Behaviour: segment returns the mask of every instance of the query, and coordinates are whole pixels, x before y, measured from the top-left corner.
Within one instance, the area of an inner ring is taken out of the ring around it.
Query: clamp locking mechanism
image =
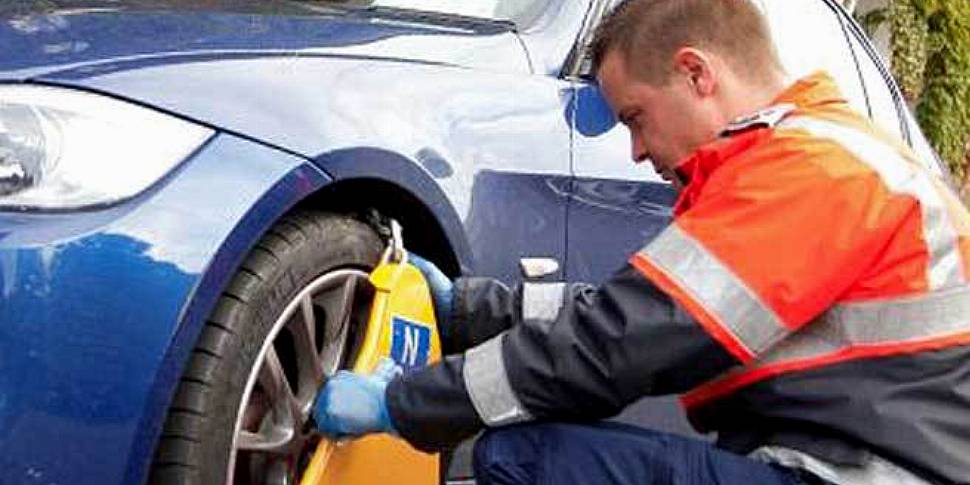
[[[407,262],[407,253],[404,248],[402,232],[403,232],[402,226],[394,219],[390,219],[389,224],[391,233],[388,245],[381,257],[381,264],[394,263],[399,264],[403,264]]]

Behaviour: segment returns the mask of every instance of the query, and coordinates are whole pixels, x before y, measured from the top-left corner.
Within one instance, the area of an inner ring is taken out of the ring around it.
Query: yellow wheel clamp
[[[396,221],[391,221],[392,237],[379,265],[370,273],[369,281],[376,290],[363,340],[353,365],[353,372],[370,373],[382,357],[390,357],[406,371],[440,360],[441,353],[433,306],[427,283],[419,270],[407,263],[407,254],[403,247],[400,226]],[[333,441],[325,439],[320,442],[301,480],[301,485],[386,485],[390,483],[413,485],[437,485],[439,481],[439,458],[437,454],[425,454],[414,449],[401,439],[385,434],[377,434],[351,441]]]

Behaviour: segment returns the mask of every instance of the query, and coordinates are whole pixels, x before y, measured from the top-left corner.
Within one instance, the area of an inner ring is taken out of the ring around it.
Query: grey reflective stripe
[[[781,362],[819,357],[852,347],[916,343],[970,332],[970,286],[965,285],[920,296],[885,301],[841,304],[834,306],[819,318],[787,338],[758,359],[754,367]]]
[[[895,464],[871,452],[865,454],[860,464],[846,464],[830,463],[798,450],[781,446],[763,446],[748,454],[750,458],[760,461],[771,463],[776,463],[785,467],[805,470],[827,481],[837,485],[930,485],[930,483]]]
[[[526,283],[523,285],[522,306],[522,315],[524,320],[552,321],[556,319],[564,303],[565,283]]]
[[[804,116],[787,118],[779,124],[777,128],[802,129],[817,137],[834,141],[878,173],[891,191],[911,195],[919,201],[922,213],[924,237],[930,256],[930,263],[927,276],[931,291],[964,283],[962,263],[958,245],[958,236],[943,199],[930,177],[930,173],[905,159],[896,148],[849,126]]]
[[[478,414],[487,426],[498,426],[531,420],[531,416],[522,405],[512,389],[507,377],[502,351],[504,332],[478,346],[466,351],[463,369],[463,378],[471,401]]]
[[[717,318],[724,329],[729,332],[753,355],[757,355],[770,348],[789,333],[779,317],[739,278],[696,240],[681,230],[676,224],[672,224],[639,253],[666,273],[684,291],[710,314]]]

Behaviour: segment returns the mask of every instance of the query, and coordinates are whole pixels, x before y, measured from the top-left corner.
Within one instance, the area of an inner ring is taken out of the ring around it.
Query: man
[[[441,449],[488,426],[475,451],[478,483],[836,483],[841,484],[970,483],[970,217],[943,183],[920,166],[909,149],[848,108],[829,76],[821,72],[787,86],[764,20],[748,0],[628,0],[604,21],[593,44],[593,59],[600,86],[616,115],[630,129],[634,160],[650,160],[659,172],[683,184],[672,225],[599,288],[578,284],[527,285],[512,291],[492,280],[463,278],[452,284],[425,261],[418,262],[431,281],[446,350],[457,352],[438,364],[397,378],[340,374],[322,390],[316,415],[321,428],[336,435],[392,430],[421,450]],[[718,432],[716,445],[618,425],[588,423],[614,415],[641,396],[679,393],[692,423],[700,430]]]

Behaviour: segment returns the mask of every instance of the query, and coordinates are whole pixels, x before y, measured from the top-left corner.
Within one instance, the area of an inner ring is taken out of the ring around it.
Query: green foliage
[[[967,144],[970,140],[970,0],[939,0],[935,1],[921,0],[927,5],[923,13],[930,34],[929,53],[925,70],[925,86],[917,110],[917,116],[926,134],[959,179],[964,180],[967,175],[966,159],[967,155]]]
[[[892,70],[908,102],[916,107],[916,114],[925,134],[958,179],[964,182],[969,176],[967,168],[967,144],[970,140],[970,0],[892,0],[888,8],[875,10],[860,18],[860,22],[870,33],[881,24],[889,22],[892,33]]]
[[[891,45],[892,51],[892,67],[893,73],[906,99],[911,102],[917,101],[923,92],[925,75],[927,62],[930,55],[930,35],[929,28],[919,9],[913,4],[913,0],[894,1],[889,8],[889,19],[891,23],[892,37]]]

